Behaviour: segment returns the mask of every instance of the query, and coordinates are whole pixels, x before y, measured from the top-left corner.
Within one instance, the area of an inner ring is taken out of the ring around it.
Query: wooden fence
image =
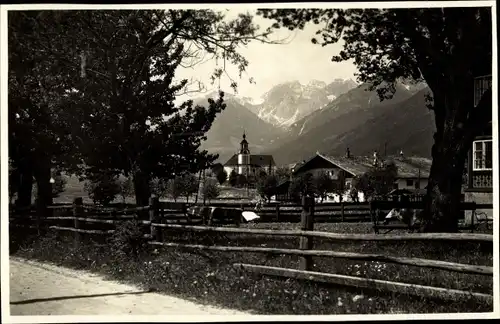
[[[29,225],[40,232],[47,228],[59,231],[73,231],[75,245],[80,244],[82,235],[111,235],[118,223],[130,219],[137,219],[145,228],[144,236],[151,245],[169,248],[182,248],[225,252],[258,253],[280,255],[295,255],[300,257],[299,269],[292,269],[240,263],[232,265],[238,269],[270,275],[325,282],[351,286],[376,289],[422,296],[430,296],[451,299],[461,296],[472,296],[482,301],[492,303],[493,295],[474,292],[366,278],[329,273],[324,273],[311,271],[313,257],[330,257],[342,259],[374,261],[478,275],[493,277],[493,267],[487,266],[473,265],[418,258],[388,256],[381,254],[358,253],[326,250],[313,250],[313,239],[318,238],[339,241],[452,241],[493,243],[493,235],[487,234],[457,233],[427,233],[396,235],[358,234],[348,234],[313,231],[314,225],[317,218],[315,214],[317,210],[314,205],[314,200],[304,197],[300,216],[301,230],[275,230],[204,226],[196,225],[201,219],[188,219],[181,210],[169,209],[167,205],[159,203],[155,198],[151,198],[149,206],[117,210],[108,210],[84,205],[81,199],[76,198],[73,205],[54,206],[49,209],[58,212],[42,218],[31,210],[25,212],[24,216],[12,215],[11,221],[14,226],[16,219],[28,220]],[[215,246],[166,242],[162,240],[162,229],[170,229],[184,231],[215,232],[254,235],[299,237],[300,243],[297,249],[233,246]],[[181,219],[186,224],[179,224]],[[36,226],[32,225],[34,219]]]

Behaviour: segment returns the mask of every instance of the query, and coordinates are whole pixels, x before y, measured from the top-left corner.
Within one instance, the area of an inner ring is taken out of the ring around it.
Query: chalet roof
[[[264,167],[268,167],[269,165],[274,166],[276,165],[272,155],[250,155],[250,165]],[[234,154],[224,165],[225,166],[237,166],[238,164],[238,154]]]
[[[345,171],[354,176],[359,176],[371,170],[373,166],[373,157],[363,156],[352,156],[348,157],[342,156],[332,156],[316,153],[317,154],[293,171],[296,173],[309,162],[316,158],[321,158],[327,161],[333,165]],[[393,157],[389,156],[384,160],[393,162],[396,164],[398,172],[398,178],[418,178],[419,176],[422,178],[428,178],[432,161],[429,159],[421,157],[404,157],[403,159],[399,157]]]

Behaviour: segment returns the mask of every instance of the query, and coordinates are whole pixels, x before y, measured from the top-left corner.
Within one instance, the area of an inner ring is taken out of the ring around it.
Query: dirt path
[[[196,304],[182,299],[145,291],[132,286],[105,280],[100,276],[83,271],[77,271],[48,264],[10,257],[10,307],[12,316],[25,315],[165,315],[245,315],[246,313]]]

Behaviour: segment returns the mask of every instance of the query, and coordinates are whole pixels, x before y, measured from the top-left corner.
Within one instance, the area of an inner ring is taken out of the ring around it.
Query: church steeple
[[[245,130],[243,133],[243,139],[240,143],[240,154],[250,154],[248,146],[248,141],[247,143],[246,137]]]

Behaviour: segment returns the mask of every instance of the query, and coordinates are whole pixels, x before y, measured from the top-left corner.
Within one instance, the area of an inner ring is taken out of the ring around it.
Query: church
[[[246,139],[246,135],[244,132],[242,141],[240,143],[240,149],[238,153],[233,155],[224,165],[224,169],[229,175],[234,169],[237,174],[245,175],[247,178],[258,175],[261,170],[265,171],[268,174],[273,173],[276,167],[276,165],[272,155],[254,155],[250,153],[248,142]]]

